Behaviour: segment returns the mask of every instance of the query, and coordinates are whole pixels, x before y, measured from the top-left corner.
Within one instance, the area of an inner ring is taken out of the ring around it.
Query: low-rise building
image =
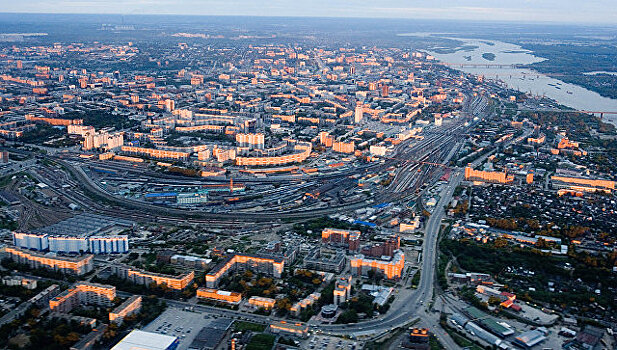
[[[321,294],[317,292],[311,294],[305,298],[297,302],[290,308],[290,312],[295,316],[298,316],[300,313],[302,311],[308,307],[311,306],[317,302],[321,296]]]
[[[24,277],[18,276],[5,276],[3,277],[2,278],[2,284],[8,286],[20,286],[30,290],[36,289],[37,287],[37,281],[33,279],[29,279]]]
[[[240,293],[221,290],[208,288],[198,288],[196,294],[197,298],[213,300],[219,302],[236,305],[240,303],[242,296]]]
[[[272,309],[277,301],[275,299],[256,296],[252,296],[248,301],[249,304],[257,308],[263,308],[267,310]]]
[[[274,321],[270,326],[270,332],[277,334],[281,334],[297,336],[305,339],[308,335],[308,327],[306,324],[298,322],[292,323],[285,321]]]
[[[173,350],[177,349],[180,342],[178,337],[149,332],[138,330],[133,330],[112,348],[110,350],[133,350],[138,349],[161,350]]]

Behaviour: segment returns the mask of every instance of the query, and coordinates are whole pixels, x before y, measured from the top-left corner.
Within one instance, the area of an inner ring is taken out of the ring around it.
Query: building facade
[[[391,259],[385,260],[367,257],[363,255],[358,255],[350,260],[351,269],[352,273],[359,276],[362,275],[367,275],[368,271],[373,271],[382,273],[387,279],[396,279],[400,278],[404,267],[405,259],[403,252],[398,251]]]
[[[43,254],[32,252],[15,247],[8,247],[4,250],[14,262],[28,265],[33,268],[45,268],[67,274],[83,275],[93,270],[93,255],[83,255],[75,257],[70,257],[58,256],[52,253]]]
[[[147,286],[154,284],[158,286],[165,285],[171,289],[178,290],[182,290],[189,286],[194,281],[194,271],[192,271],[175,276],[168,275],[150,272],[134,268],[127,265],[116,264],[111,266],[112,272],[117,276],[129,280],[133,283]]]
[[[101,284],[85,282],[80,282],[73,287],[68,289],[49,301],[49,306],[52,311],[64,313],[68,313],[74,308],[83,305],[92,305],[108,307],[112,305],[116,295],[116,288],[113,286]]]
[[[218,284],[221,278],[231,272],[236,271],[253,270],[262,273],[270,275],[276,278],[280,278],[284,268],[284,260],[279,257],[274,257],[246,254],[234,254],[216,266],[209,272],[205,276],[207,288],[215,288]]]
[[[109,321],[117,324],[121,324],[125,317],[138,313],[141,309],[142,301],[142,296],[138,295],[133,295],[126,300],[112,311],[109,314]]]

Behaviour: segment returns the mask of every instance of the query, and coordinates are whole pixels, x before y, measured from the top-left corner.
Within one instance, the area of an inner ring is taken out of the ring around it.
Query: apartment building
[[[87,282],[81,282],[74,285],[74,287],[68,289],[49,301],[49,306],[52,311],[64,313],[68,313],[74,308],[83,305],[92,305],[108,307],[112,305],[116,295],[116,288],[113,286]]]
[[[125,317],[138,313],[141,309],[142,301],[142,296],[137,295],[133,295],[126,300],[109,313],[109,321],[117,324],[121,324],[124,320]]]
[[[234,254],[216,266],[209,272],[205,276],[207,286],[210,288],[215,288],[218,284],[221,278],[229,273],[236,271],[253,270],[262,273],[270,275],[277,278],[281,277],[284,267],[284,259],[280,257],[272,257],[259,255],[245,254]]]
[[[67,274],[83,275],[93,270],[93,255],[82,255],[74,257],[63,256],[59,256],[54,253],[47,253],[45,254],[32,252],[27,250],[15,247],[6,247],[5,251],[14,262],[28,265],[32,268],[45,268]]]

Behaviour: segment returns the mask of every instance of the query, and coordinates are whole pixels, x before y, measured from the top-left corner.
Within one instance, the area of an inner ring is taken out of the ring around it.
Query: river
[[[530,69],[489,67],[453,67],[465,72],[484,76],[489,79],[499,79],[505,83],[511,88],[536,95],[542,95],[557,101],[561,104],[578,110],[601,111],[617,111],[617,99],[603,97],[597,93],[576,85],[566,83],[557,79],[542,74]],[[461,41],[464,49],[453,52],[455,50],[437,50],[428,52],[442,62],[454,64],[481,64],[524,65],[542,61],[545,59],[537,57],[530,51],[524,49],[517,45],[494,40],[466,39],[454,38],[443,36],[445,38]],[[617,115],[605,115],[605,120],[617,126]],[[421,33],[400,34],[406,36],[423,36],[428,35]],[[494,59],[488,60],[492,58],[490,54],[494,54]]]

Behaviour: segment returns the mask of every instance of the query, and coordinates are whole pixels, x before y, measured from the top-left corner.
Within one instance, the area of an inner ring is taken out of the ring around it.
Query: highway
[[[342,325],[320,325],[319,329],[325,333],[337,335],[358,336],[383,333],[398,327],[404,326],[416,317],[421,316],[421,319],[427,317],[434,317],[438,319],[439,315],[428,314],[425,310],[433,297],[434,281],[437,257],[437,243],[442,219],[445,213],[444,208],[452,199],[455,189],[462,181],[464,173],[460,170],[456,170],[452,175],[449,182],[440,195],[440,199],[426,225],[425,240],[423,248],[423,264],[421,270],[421,277],[418,286],[401,304],[407,306],[401,310],[393,310],[380,318],[354,324]],[[447,349],[456,349],[458,348],[453,342]]]

